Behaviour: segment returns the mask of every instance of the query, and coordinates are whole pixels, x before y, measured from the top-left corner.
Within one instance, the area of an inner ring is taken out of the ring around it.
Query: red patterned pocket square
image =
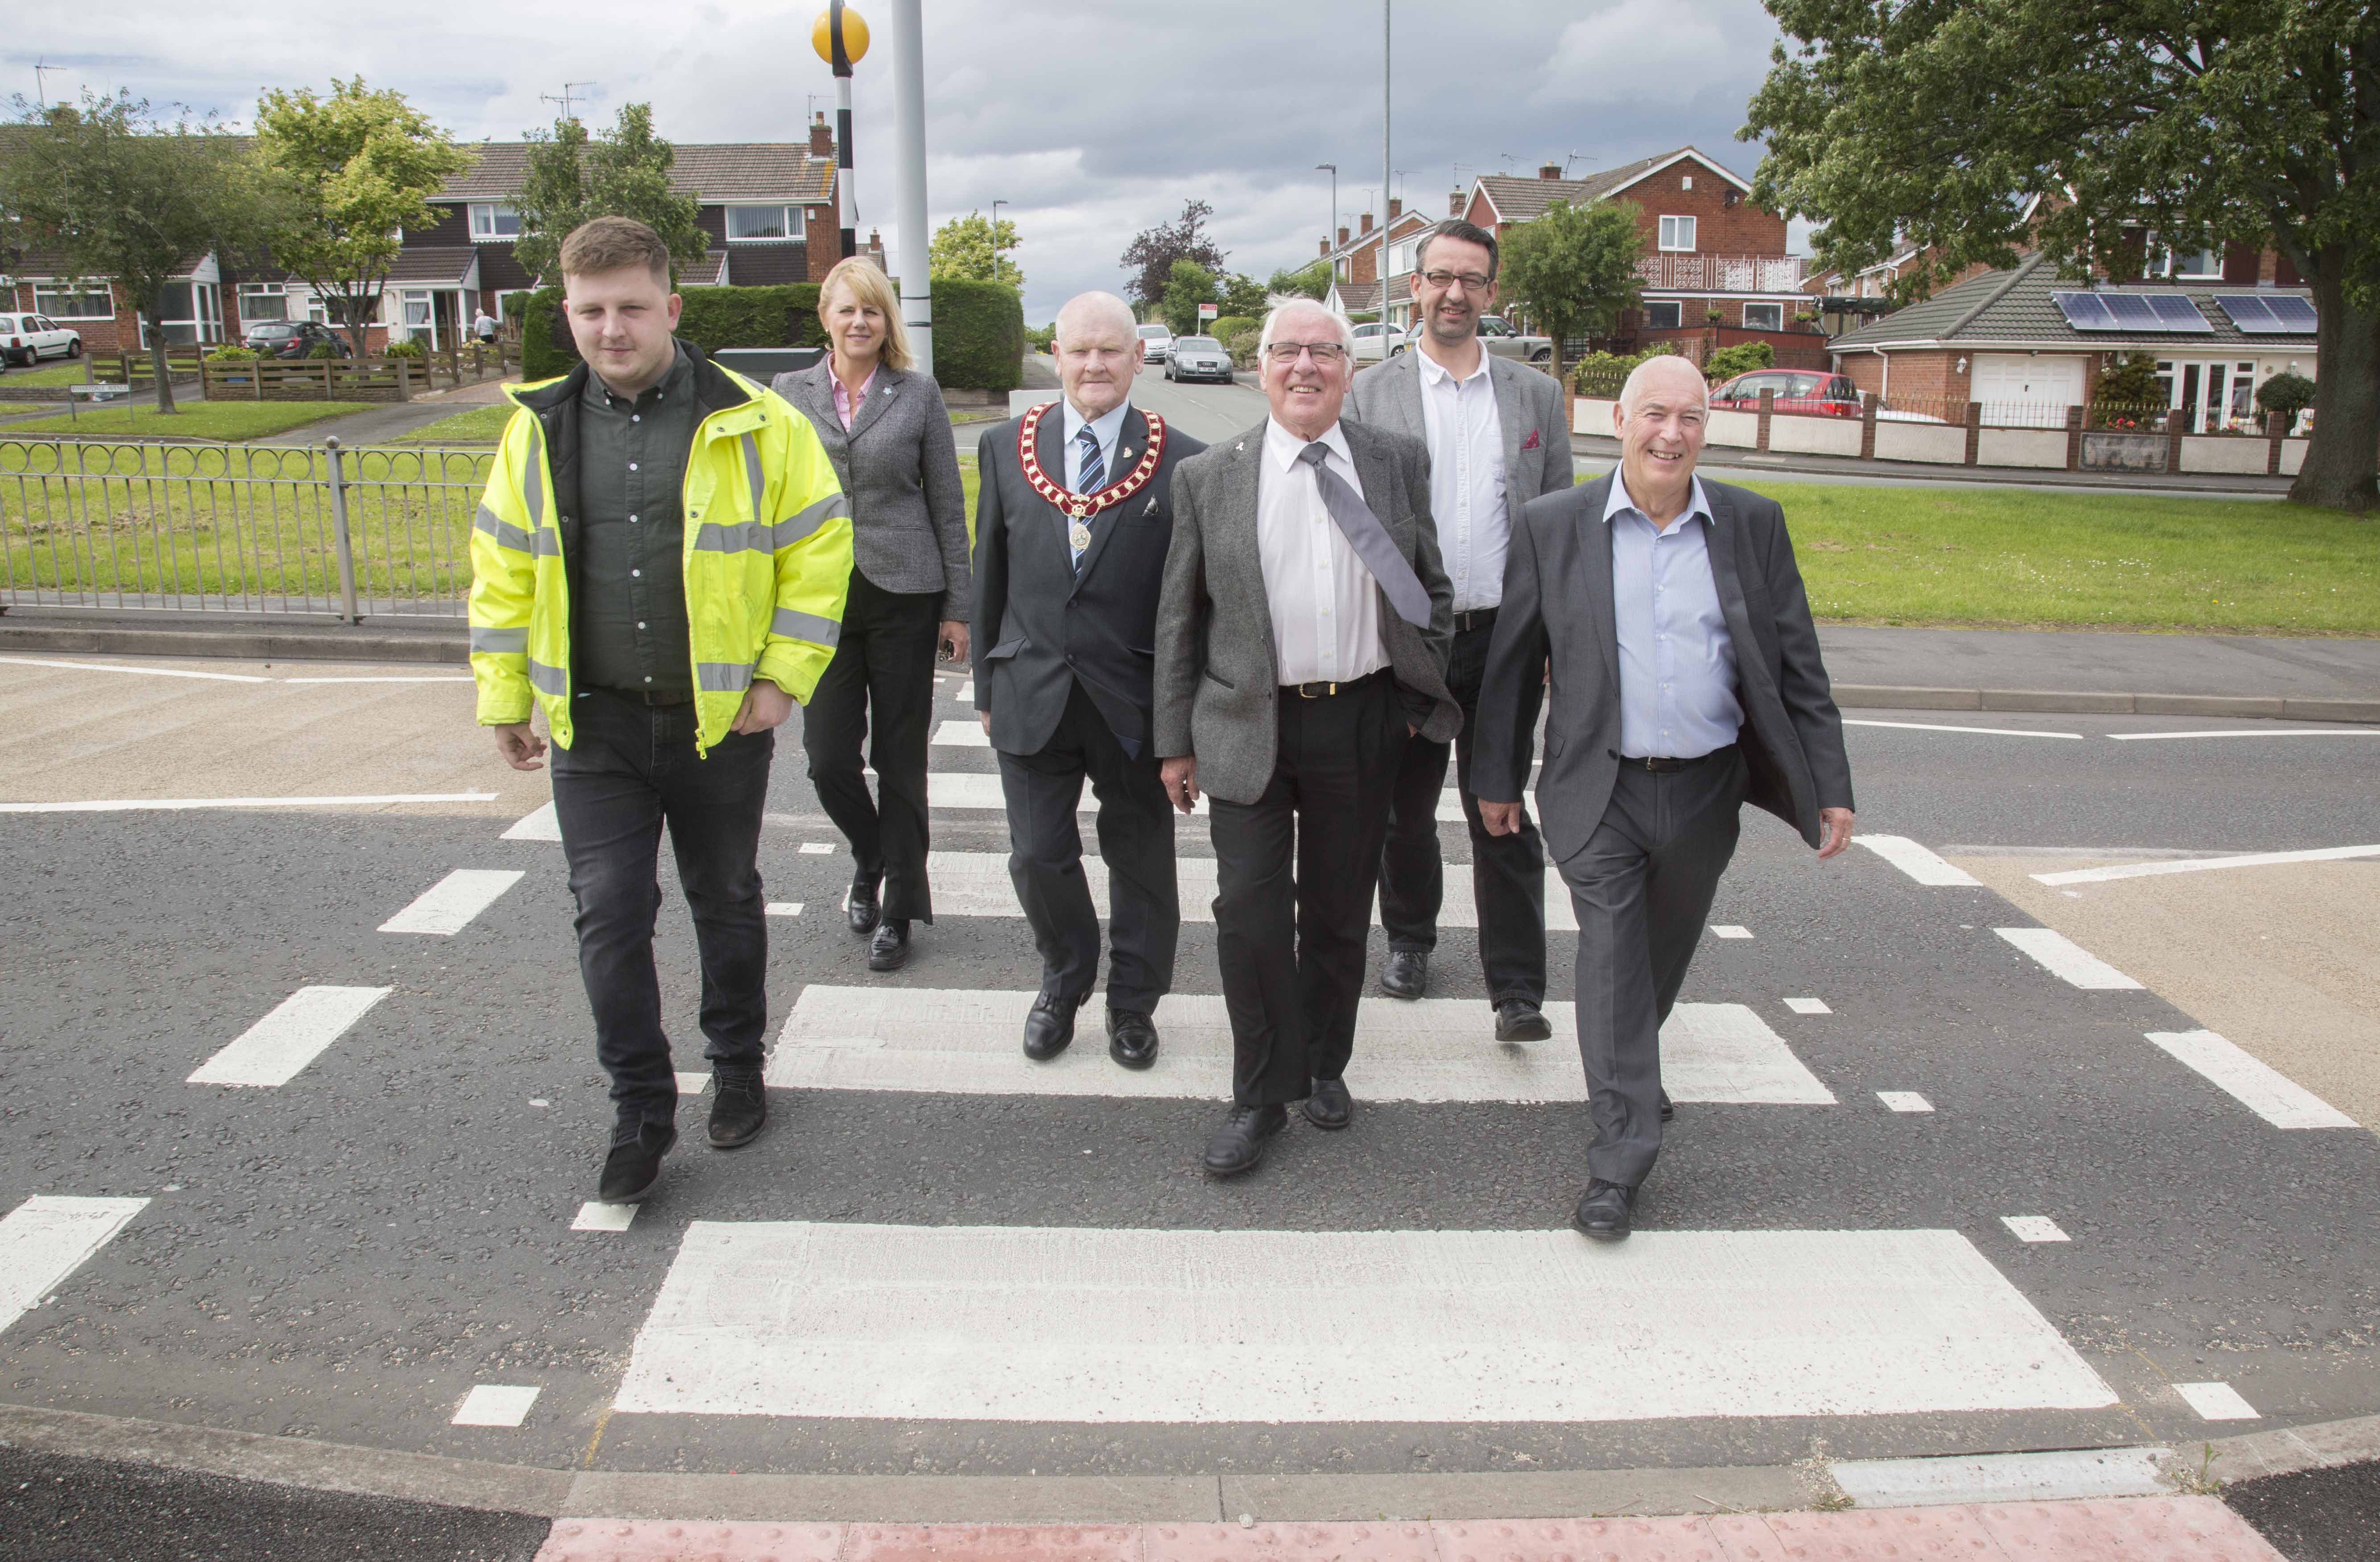
[[[1533,429],[1520,448],[1524,452],[1540,448],[1539,431]]]

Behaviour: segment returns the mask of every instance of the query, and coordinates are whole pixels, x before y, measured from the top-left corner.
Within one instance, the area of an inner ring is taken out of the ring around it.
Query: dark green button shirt
[[[582,686],[687,696],[693,694],[690,641],[682,565],[684,538],[683,479],[698,423],[691,363],[682,346],[662,380],[630,402],[617,396],[591,371],[581,399],[578,469],[582,527],[572,655],[574,682]]]

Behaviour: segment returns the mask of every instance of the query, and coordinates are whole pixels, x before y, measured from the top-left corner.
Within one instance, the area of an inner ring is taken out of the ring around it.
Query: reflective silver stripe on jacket
[[[846,496],[838,492],[816,502],[794,515],[778,520],[773,527],[773,547],[781,549],[800,541],[834,516],[848,516],[850,513]]]
[[[539,478],[540,469],[544,466],[541,424],[533,415],[529,426],[531,460],[524,463],[521,473],[525,507],[532,532],[540,529],[543,522],[543,492]]]
[[[756,437],[747,431],[740,437],[745,454],[750,495],[750,514],[757,521],[766,514],[763,505],[764,478]]]
[[[540,662],[532,658],[528,660],[527,667],[529,679],[534,688],[540,692],[556,696],[566,696],[568,690],[567,670]]]
[[[752,681],[753,670],[751,666],[740,663],[698,662],[696,668],[699,688],[707,692],[735,692],[747,689]]]
[[[526,653],[528,646],[528,630],[525,627],[472,627],[469,632],[469,648],[474,653]]]
[[[780,636],[805,640],[830,647],[835,646],[839,640],[840,624],[837,621],[791,609],[778,608],[772,613],[771,632]]]
[[[504,521],[484,503],[479,507],[474,524],[475,529],[492,538],[502,546],[524,552],[533,552],[536,540],[531,534]]]
[[[773,551],[767,523],[754,521],[722,525],[710,522],[699,523],[694,547],[698,551],[727,552],[748,551],[766,552]]]

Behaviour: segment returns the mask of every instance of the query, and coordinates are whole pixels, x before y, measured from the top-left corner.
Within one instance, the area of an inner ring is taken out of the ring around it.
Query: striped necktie
[[[1096,492],[1104,486],[1104,466],[1099,442],[1091,425],[1085,423],[1076,439],[1081,448],[1079,478],[1075,486],[1075,491],[1086,494]]]

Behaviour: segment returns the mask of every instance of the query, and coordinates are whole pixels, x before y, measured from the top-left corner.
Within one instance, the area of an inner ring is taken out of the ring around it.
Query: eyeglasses
[[[1346,357],[1346,348],[1339,343],[1305,343],[1275,342],[1266,345],[1263,350],[1267,357],[1275,363],[1293,364],[1302,353],[1310,353],[1318,365],[1338,363]]]
[[[1431,286],[1441,289],[1449,289],[1459,285],[1469,293],[1485,294],[1492,285],[1492,277],[1475,272],[1460,273],[1439,270],[1422,272],[1423,279]]]

